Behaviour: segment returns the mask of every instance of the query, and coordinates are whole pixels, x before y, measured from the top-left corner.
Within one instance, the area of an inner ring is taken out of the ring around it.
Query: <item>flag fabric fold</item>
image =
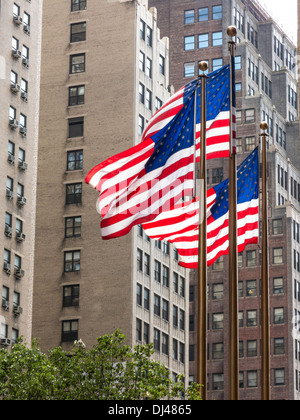
[[[173,243],[177,249],[180,257],[180,266],[193,269],[198,269],[199,212],[199,197],[198,199],[175,205],[168,212],[162,213],[154,220],[143,225],[146,234],[152,239],[163,240]],[[258,156],[258,148],[256,148],[239,167],[237,173],[237,222],[238,252],[242,252],[248,244],[258,243],[259,231],[259,179]],[[207,265],[211,266],[220,256],[228,254],[229,250],[229,179],[207,191]]]
[[[198,78],[177,91],[150,120],[144,131],[141,143],[104,161],[92,169],[86,177],[86,182],[100,192],[97,204],[97,210],[101,216],[101,233],[103,239],[110,239],[123,236],[130,232],[133,226],[153,220],[161,213],[171,208],[185,196],[192,196],[194,187],[195,155],[198,162],[200,153],[201,105],[201,87]],[[223,157],[229,157],[230,147],[230,66],[226,66],[208,75],[207,83],[207,159]],[[195,113],[197,117],[195,122]]]

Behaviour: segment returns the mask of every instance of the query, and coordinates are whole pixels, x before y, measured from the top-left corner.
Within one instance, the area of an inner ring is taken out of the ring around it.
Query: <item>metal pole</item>
[[[261,268],[262,288],[262,304],[261,302],[262,310],[262,385],[262,391],[261,395],[263,401],[270,401],[270,351],[269,302],[269,272],[268,249],[268,217],[267,194],[267,160],[266,137],[269,135],[264,131],[268,129],[268,125],[266,122],[262,122],[259,127],[265,132],[260,135],[262,139],[262,264]]]
[[[199,244],[198,267],[198,322],[197,341],[198,345],[197,360],[197,375],[198,383],[203,386],[202,391],[202,398],[205,402],[207,398],[207,239],[206,200],[207,192],[206,169],[206,80],[207,76],[203,73],[201,76],[201,134],[200,157],[200,184],[199,207]],[[204,72],[208,69],[206,62],[201,62],[199,66],[200,70]]]
[[[232,152],[233,148],[231,143],[230,149],[229,170],[229,315],[230,323],[229,327],[230,343],[230,369],[230,400],[234,401],[239,400],[239,344],[238,313],[238,263],[237,240],[237,173],[236,152]],[[233,73],[235,54],[235,43],[232,39],[229,43],[229,49],[231,57],[231,105],[230,120],[231,130],[230,141],[233,142],[232,133],[232,101],[233,77]],[[236,27],[230,26],[227,30],[227,34],[233,38],[237,32]]]

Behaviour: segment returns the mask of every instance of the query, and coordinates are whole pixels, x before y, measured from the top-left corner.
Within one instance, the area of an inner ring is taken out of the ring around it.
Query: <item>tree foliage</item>
[[[138,345],[132,350],[126,343],[126,337],[118,330],[113,334],[103,336],[97,339],[97,343],[92,349],[87,350],[82,342],[76,342],[72,352],[66,352],[60,347],[52,349],[46,354],[40,351],[36,339],[29,348],[21,339],[10,350],[0,349],[0,400],[129,400],[173,398],[178,398],[184,390],[182,379],[175,383],[171,381],[167,368],[151,358],[154,351],[152,345],[144,346]],[[195,385],[188,389],[186,395],[191,399],[200,399],[200,388]]]

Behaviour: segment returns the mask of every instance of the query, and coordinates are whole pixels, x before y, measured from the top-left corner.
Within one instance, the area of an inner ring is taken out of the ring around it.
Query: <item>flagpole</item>
[[[200,184],[199,207],[199,245],[198,268],[198,317],[197,340],[198,345],[197,360],[197,377],[198,383],[203,387],[201,395],[204,402],[207,398],[207,243],[206,196],[207,192],[206,165],[206,81],[207,77],[204,73],[208,67],[206,62],[200,62],[199,67],[203,74],[200,75],[201,79],[201,133],[200,156]]]
[[[261,268],[262,290],[262,295],[261,297],[262,301],[261,305],[262,319],[262,391],[261,396],[263,401],[270,401],[270,330],[269,323],[270,319],[269,312],[269,272],[268,249],[268,217],[267,194],[267,158],[266,141],[268,125],[266,122],[261,122],[260,127],[264,132],[260,135],[262,139],[262,263]]]
[[[233,76],[235,53],[235,43],[232,39],[229,44],[229,48],[231,59],[231,77],[230,124],[231,128],[230,133],[230,144],[229,175],[229,321],[230,348],[229,352],[230,358],[229,362],[230,380],[230,400],[234,401],[239,400],[239,348],[238,309],[238,263],[237,240],[237,173],[236,152],[233,148],[232,123],[232,103],[234,85],[233,80]],[[235,26],[229,26],[226,33],[232,38],[237,35],[237,31]]]

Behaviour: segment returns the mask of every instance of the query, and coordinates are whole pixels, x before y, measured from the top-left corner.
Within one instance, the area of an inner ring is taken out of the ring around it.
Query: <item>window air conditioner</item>
[[[14,305],[13,308],[13,313],[16,315],[21,315],[23,311],[23,308],[17,305]]]
[[[17,59],[20,59],[22,56],[22,52],[18,50],[13,49],[12,52],[12,56]]]
[[[23,127],[20,127],[20,134],[24,137],[28,136],[27,135],[27,128]]]
[[[22,98],[24,102],[28,102],[28,93],[23,91],[22,93],[21,91],[21,98]]]
[[[17,200],[17,204],[22,207],[23,206],[25,205],[27,201],[25,197],[18,197]]]
[[[20,25],[23,23],[23,20],[21,16],[14,16],[13,19],[15,24]]]
[[[10,275],[11,273],[11,267],[9,263],[5,261],[3,266],[3,270],[7,273],[6,274]]]
[[[14,195],[13,191],[12,191],[8,189],[6,191],[6,197],[10,200],[12,200]]]
[[[10,119],[9,121],[9,125],[11,129],[15,130],[19,125],[19,124],[18,120],[14,119]]]
[[[21,242],[25,241],[26,237],[26,235],[25,234],[21,232],[17,232],[16,234],[16,238],[17,242]]]
[[[11,344],[11,340],[7,338],[3,339],[0,340],[0,345],[4,347],[9,347]]]
[[[15,162],[15,156],[14,156],[10,154],[8,156],[8,162],[13,165]]]
[[[24,67],[29,68],[29,59],[27,58],[23,58],[22,63]]]
[[[6,225],[5,226],[5,235],[10,238],[12,237],[12,228],[10,226]]]
[[[24,32],[29,35],[30,33],[30,25],[24,24]]]
[[[28,164],[24,161],[19,161],[18,167],[22,170],[26,170],[28,168]]]
[[[9,311],[9,301],[7,299],[3,298],[2,299],[2,307],[5,311]]]
[[[20,92],[21,88],[19,87],[21,86],[15,83],[11,83],[11,90],[13,93],[17,93]]]
[[[22,279],[20,278],[24,277],[25,272],[23,272],[25,271],[19,268],[15,268],[14,273],[14,274],[17,279]]]

